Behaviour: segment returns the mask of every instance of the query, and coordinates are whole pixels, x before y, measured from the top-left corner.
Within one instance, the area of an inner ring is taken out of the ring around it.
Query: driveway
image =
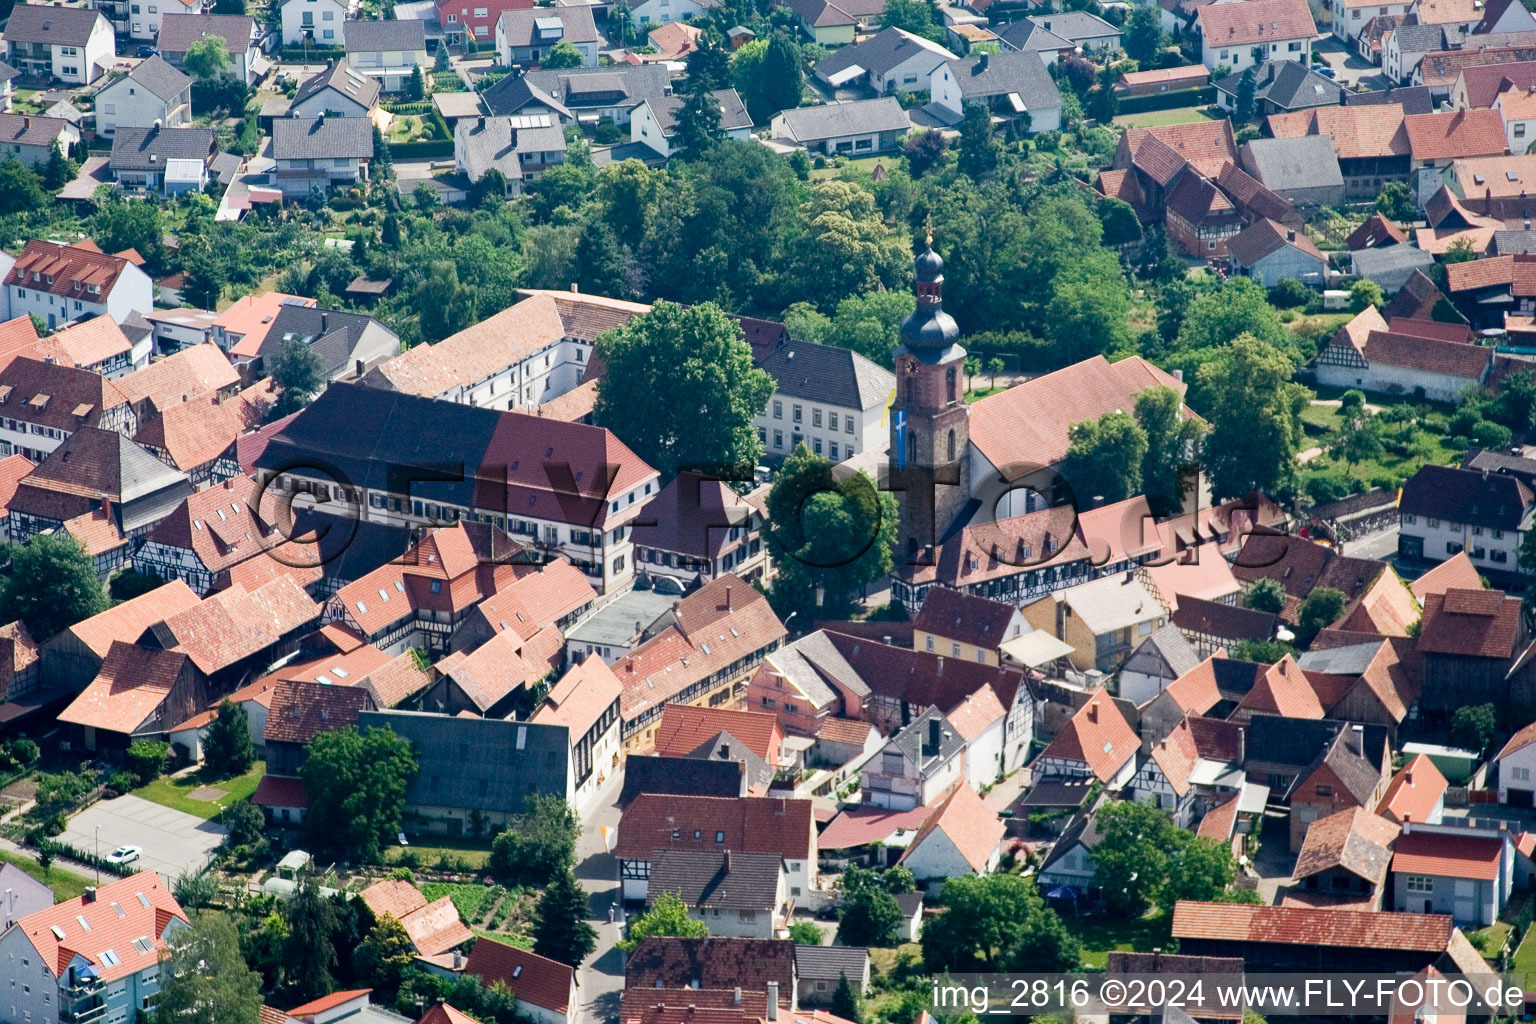
[[[604,846],[604,827],[610,843],[614,841],[621,812],[617,804],[623,783],[623,771],[612,774],[592,810],[582,820],[582,831],[578,840],[575,874],[589,894],[589,919],[598,936],[598,944],[592,956],[579,968],[578,977],[582,1020],[593,1022],[616,1021],[619,1014],[619,996],[624,984],[623,954],[615,948],[622,926],[622,903],[618,901],[618,861]],[[615,909],[615,921],[609,921],[609,906]]]
[[[1314,42],[1313,48],[1335,72],[1335,81],[1353,88],[1361,88],[1369,90],[1380,90],[1388,88],[1391,83],[1380,67],[1348,51],[1341,42],[1331,35],[1324,35]]]
[[[111,800],[100,801],[73,818],[59,840],[87,853],[95,852],[99,827],[99,849],[103,856],[120,845],[138,845],[144,851],[134,867],[156,870],[169,885],[182,874],[201,870],[227,833],[223,826],[131,795],[124,795]]]
[[[1262,819],[1260,848],[1256,859],[1252,866],[1259,877],[1258,889],[1266,905],[1273,905],[1278,888],[1290,884],[1296,856],[1289,851],[1289,819],[1284,814],[1267,812]]]

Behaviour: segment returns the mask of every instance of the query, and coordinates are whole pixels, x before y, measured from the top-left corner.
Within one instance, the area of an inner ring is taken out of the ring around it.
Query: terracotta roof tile
[[[428,905],[427,899],[413,883],[399,879],[386,879],[373,884],[361,892],[360,898],[377,919],[387,915],[399,920]]]
[[[188,657],[183,653],[146,648],[114,640],[96,676],[85,689],[58,717],[59,721],[131,736],[158,713],[184,668]]]
[[[369,672],[354,684],[370,693],[377,708],[386,708],[398,706],[414,695],[426,689],[431,681],[431,674],[419,667],[416,651],[408,649]]]
[[[376,710],[373,699],[367,691],[356,687],[284,680],[275,685],[264,734],[265,741],[307,744],[319,733],[356,724],[362,710]]]
[[[708,479],[696,473],[682,472],[661,490],[647,506],[634,528],[631,540],[635,546],[682,553],[693,558],[718,559],[732,543],[731,534],[735,529],[748,529],[755,509],[723,481]]]
[[[364,382],[406,393],[435,398],[477,385],[500,371],[562,341],[566,333],[555,300],[547,294],[536,294],[517,302],[498,313],[436,343],[418,345],[370,370],[364,377]]]
[[[1229,941],[1350,948],[1442,952],[1447,948],[1455,928],[1450,915],[1257,906],[1179,900],[1173,912],[1172,935],[1177,938],[1213,939]]]
[[[112,290],[129,261],[120,257],[106,255],[94,246],[71,245],[34,239],[27,242],[5,279],[6,284],[49,293],[67,298],[104,302],[106,294]]]
[[[1120,150],[1130,155],[1130,162],[1148,171],[1162,184],[1166,184],[1186,161],[1205,176],[1213,178],[1219,175],[1224,164],[1237,162],[1237,149],[1230,122],[1220,121],[1202,121],[1188,124],[1126,129]],[[1123,169],[1118,153],[1116,167]]]
[[[929,805],[901,811],[864,805],[857,805],[841,811],[826,826],[819,836],[818,847],[823,850],[838,850],[855,848],[886,840],[900,831],[912,831],[920,829],[935,809]]]
[[[1448,786],[1447,781],[1427,755],[1419,754],[1410,760],[1393,778],[1377,807],[1377,813],[1400,824],[1406,821],[1426,823],[1430,821]]]
[[[806,860],[814,855],[815,843],[810,800],[769,797],[742,797],[736,798],[641,794],[626,808],[620,822],[614,854],[623,859],[648,859],[653,850],[671,843],[682,849],[727,849],[747,853],[773,853],[792,860]],[[716,844],[716,832],[724,832],[724,842]]]
[[[573,666],[550,690],[544,701],[531,718],[533,722],[567,726],[573,743],[585,736],[620,698],[622,686],[606,663],[598,655],[589,655],[585,661]]]
[[[74,367],[90,368],[131,352],[132,343],[111,316],[97,316],[90,320],[67,326],[32,346],[39,357]]]
[[[237,300],[219,315],[214,323],[235,341],[231,348],[232,355],[254,358],[259,352],[273,321],[283,305],[294,304],[315,308],[317,304],[315,299],[278,292],[267,292],[259,295],[248,295]]]
[[[1196,13],[1204,37],[1210,45],[1222,47],[1251,45],[1297,39],[1310,39],[1318,33],[1306,0],[1248,0],[1240,5],[1214,3],[1199,8]]]
[[[904,861],[936,833],[941,831],[976,874],[983,874],[988,870],[1006,832],[1006,827],[996,814],[967,783],[962,782],[924,823],[900,860]]]
[[[1251,691],[1239,703],[1239,708],[1254,712],[1275,714],[1288,718],[1319,719],[1324,718],[1324,709],[1310,682],[1291,656],[1287,654],[1282,660],[1269,668],[1259,679]]]
[[[914,623],[914,629],[979,647],[984,650],[994,650],[1007,638],[1005,631],[1018,611],[1012,604],[996,601],[947,587],[933,587],[928,593]]]
[[[1502,118],[1497,110],[1458,110],[1453,112],[1443,112],[1405,116],[1404,123],[1412,158],[1416,163],[1448,159],[1499,155],[1507,152],[1507,139]]]
[[[259,783],[251,798],[253,804],[264,807],[307,808],[307,794],[302,779],[270,775],[265,775]]]
[[[664,707],[655,740],[655,753],[659,756],[688,757],[722,731],[727,732],[743,743],[759,758],[771,765],[778,765],[782,735],[776,715],[722,708],[709,708],[680,704],[669,704]]]
[[[335,992],[319,997],[289,1011],[290,1016],[301,1017],[311,1017],[316,1014],[338,1007],[345,1003],[371,994],[372,989],[360,989]]]
[[[1341,159],[1352,159],[1409,155],[1410,145],[1404,125],[1405,115],[1401,103],[1324,107],[1269,116],[1268,122],[1271,133],[1275,138],[1290,138],[1308,135],[1327,135],[1332,138],[1336,154]]]
[[[1443,594],[1450,589],[1473,589],[1482,586],[1482,578],[1466,553],[1463,551],[1438,564],[1410,584],[1413,593],[1422,603],[1432,594]]]
[[[1344,244],[1349,251],[1406,243],[1408,239],[1404,232],[1380,213],[1374,213],[1347,237]]]
[[[39,954],[40,961],[57,978],[64,979],[69,962],[76,956],[85,958],[101,981],[111,983],[155,965],[166,949],[164,936],[171,919],[186,924],[186,915],[154,871],[145,871],[98,887],[93,903],[83,896],[61,902],[51,908],[22,918],[16,923]],[[112,951],[114,963],[108,963],[102,954]],[[82,927],[78,919],[83,917],[88,927]]]
[[[1110,782],[1139,750],[1137,737],[1118,707],[1102,687],[1088,694],[1088,699],[1039,756],[1084,763],[1100,782]]]
[[[114,384],[137,409],[146,403],[154,409],[164,410],[193,398],[234,387],[240,383],[240,377],[225,355],[216,345],[205,343],[187,348],[118,379]]]
[[[137,597],[130,599],[69,628],[70,633],[99,657],[105,657],[114,641],[134,642],[151,626],[199,604],[200,599],[182,580],[176,579]]]
[[[1316,820],[1309,826],[1293,872],[1293,878],[1302,879],[1335,867],[1341,867],[1374,884],[1384,883],[1392,853],[1392,845],[1400,830],[1398,825],[1361,807],[1353,807]]]
[[[1501,839],[1410,831],[1397,840],[1390,868],[1396,873],[1449,877],[1493,881],[1498,877],[1502,852]]]
[[[476,943],[465,962],[464,973],[488,984],[500,981],[516,994],[518,1000],[564,1014],[568,1009],[574,971],[570,966],[483,936]]]
[[[665,990],[688,989],[731,992],[738,985],[744,993],[765,992],[768,981],[778,981],[782,1000],[786,1002],[794,983],[794,944],[788,940],[735,938],[710,936],[701,938],[647,937],[630,954],[625,963],[625,991],[645,990],[658,1001],[678,1003],[685,994]]]
[[[1520,628],[1520,600],[1495,590],[1470,590],[1452,589],[1441,595],[1431,594],[1426,598],[1418,648],[1425,653],[1506,659],[1512,656]]]

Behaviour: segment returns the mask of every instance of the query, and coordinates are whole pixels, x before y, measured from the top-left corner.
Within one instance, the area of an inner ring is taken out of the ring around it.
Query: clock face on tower
[[[919,372],[920,366],[919,360],[914,357],[909,357],[905,360],[904,367],[905,372],[910,376],[914,376]]]

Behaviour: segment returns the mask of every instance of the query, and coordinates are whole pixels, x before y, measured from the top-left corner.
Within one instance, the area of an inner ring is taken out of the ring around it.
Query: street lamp
[[[99,889],[100,883],[100,864],[101,862],[99,848],[99,841],[100,825],[95,825],[95,869],[97,886]]]

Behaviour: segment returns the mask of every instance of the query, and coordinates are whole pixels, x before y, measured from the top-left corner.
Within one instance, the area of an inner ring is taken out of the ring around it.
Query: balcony
[[[92,1024],[102,1018],[107,1010],[107,1004],[105,1000],[98,997],[87,1000],[79,1000],[72,1002],[61,1002],[59,1020],[65,1024]]]

